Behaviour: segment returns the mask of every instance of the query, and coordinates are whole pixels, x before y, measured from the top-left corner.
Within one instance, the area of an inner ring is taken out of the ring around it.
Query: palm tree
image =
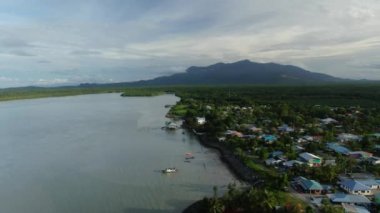
[[[213,190],[214,194],[212,198],[209,199],[208,206],[208,212],[211,213],[220,213],[224,212],[224,206],[222,202],[218,197],[218,189],[215,185],[213,188]]]

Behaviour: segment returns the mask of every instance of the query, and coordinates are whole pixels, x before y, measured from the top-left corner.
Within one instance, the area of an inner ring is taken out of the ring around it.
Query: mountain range
[[[208,66],[202,67],[194,66],[190,67],[183,73],[179,73],[168,76],[159,77],[149,80],[143,80],[134,82],[116,83],[116,85],[131,86],[151,86],[174,85],[207,85],[250,84],[311,84],[332,83],[345,82],[350,80],[334,77],[326,74],[311,72],[296,66],[288,65],[284,65],[273,63],[258,63],[247,60],[243,60],[232,63],[218,63]],[[99,84],[80,84],[84,87],[91,87]]]

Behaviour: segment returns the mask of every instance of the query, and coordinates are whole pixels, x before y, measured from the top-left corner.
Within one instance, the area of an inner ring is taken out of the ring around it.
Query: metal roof
[[[342,185],[349,189],[351,191],[361,191],[370,190],[370,188],[362,183],[358,181],[350,179],[349,179],[342,181],[341,184]]]
[[[372,202],[366,197],[362,195],[344,194],[330,194],[328,196],[332,202],[337,203],[351,203],[364,204],[368,204]]]

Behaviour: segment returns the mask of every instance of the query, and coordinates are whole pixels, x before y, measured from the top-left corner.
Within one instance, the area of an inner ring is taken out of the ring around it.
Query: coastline
[[[215,139],[210,138],[205,135],[201,135],[197,134],[190,129],[185,125],[182,127],[187,130],[193,134],[197,137],[201,145],[205,147],[217,150],[220,154],[220,159],[227,167],[236,177],[240,181],[246,183],[247,185],[254,186],[260,182],[260,180],[256,173],[255,173],[237,158],[235,156],[231,151],[222,145]],[[193,213],[200,212],[202,205],[203,200],[201,199],[196,201],[187,207],[181,212],[185,213]]]
[[[214,139],[209,138],[205,135],[198,136],[197,134],[199,140],[201,144],[202,145],[208,148],[210,148],[218,150],[220,154],[220,158],[222,161],[233,174],[241,181],[246,183],[250,185],[254,185],[258,182],[258,177],[256,173],[255,173],[243,163],[228,149],[221,145]]]

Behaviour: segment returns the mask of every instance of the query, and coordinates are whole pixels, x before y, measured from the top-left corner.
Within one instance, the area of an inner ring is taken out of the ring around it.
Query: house
[[[233,136],[241,138],[244,136],[243,133],[233,130],[228,130],[223,134],[231,136],[233,137]]]
[[[327,148],[339,154],[346,155],[347,155],[352,151],[347,148],[336,143],[327,143]]]
[[[366,197],[362,195],[344,194],[338,193],[336,194],[328,194],[327,196],[333,204],[334,203],[340,203],[355,204],[362,205],[371,204],[371,201]]]
[[[259,128],[254,125],[250,126],[247,128],[247,129],[254,133],[258,133],[262,132],[262,128]]]
[[[267,134],[263,135],[262,134],[261,139],[265,141],[264,142],[268,143],[272,143],[276,141],[277,139],[278,138],[274,135],[265,135]]]
[[[296,183],[300,186],[305,193],[316,194],[321,194],[323,191],[323,187],[321,184],[314,180],[310,180],[304,177],[300,176],[300,177],[295,178]]]
[[[360,141],[361,139],[361,137],[353,134],[347,133],[342,133],[337,136],[339,137],[337,137],[340,142],[355,141]]]
[[[300,143],[312,142],[314,140],[313,136],[307,135],[306,135],[302,137],[297,139],[297,142]]]
[[[373,133],[375,134],[371,134],[370,136],[378,139],[380,138],[380,133]]]
[[[348,180],[345,180],[340,183],[340,187],[346,191],[351,194],[364,195],[372,195],[372,191],[371,188],[356,180],[350,179],[346,179]]]
[[[380,189],[380,185],[376,180],[372,179],[363,179],[359,180],[355,180],[358,182],[364,185],[365,185],[371,189]]]
[[[305,148],[301,146],[296,145],[292,147],[293,150],[297,152],[301,152],[305,150]]]
[[[327,118],[319,120],[321,121],[321,124],[326,125],[333,123],[337,123],[338,121],[332,118]]]
[[[300,165],[304,164],[303,162],[296,160],[289,160],[291,161],[287,161],[283,163],[283,166],[289,168],[290,168],[296,165]]]
[[[206,122],[206,118],[204,117],[196,117],[197,124],[200,125],[204,125]]]
[[[342,203],[342,207],[343,207],[345,213],[370,213],[365,207],[354,205],[346,203]]]
[[[306,152],[302,152],[304,153],[299,154],[299,156],[302,160],[303,161],[311,167],[317,167],[321,166],[322,162],[322,158],[313,154]]]
[[[350,153],[349,151],[348,156],[355,159],[367,159],[373,156],[373,154],[368,152],[362,151],[353,151],[351,152]]]
[[[294,130],[294,129],[285,124],[281,125],[283,126],[278,127],[278,130],[282,132],[286,132],[287,133],[295,131]]]
[[[373,156],[371,157],[370,157],[367,159],[366,160],[373,165],[377,165],[380,164],[380,158],[378,157]]]
[[[281,151],[273,151],[272,154],[271,152],[269,156],[273,158],[280,157],[284,155],[285,154]]]
[[[268,158],[270,159],[265,160],[265,164],[268,166],[277,165],[283,161],[281,160],[272,158]]]

